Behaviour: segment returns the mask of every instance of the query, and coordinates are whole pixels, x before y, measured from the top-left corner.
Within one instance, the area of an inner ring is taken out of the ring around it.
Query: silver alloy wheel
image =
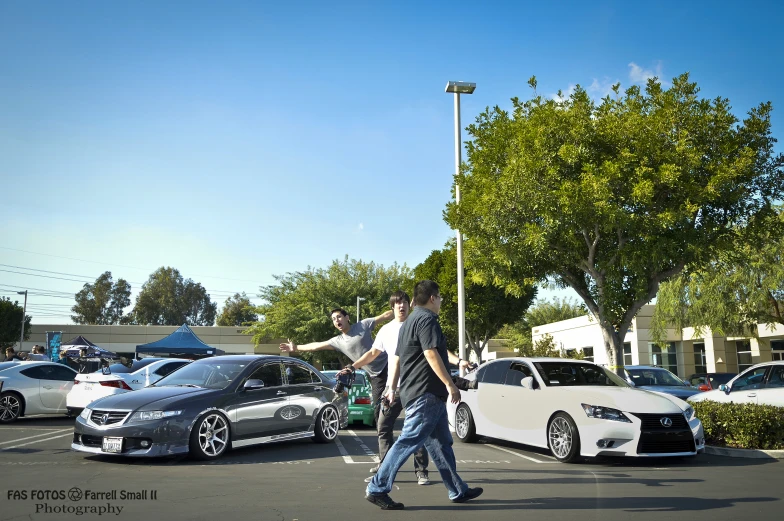
[[[21,410],[21,402],[14,394],[8,394],[0,399],[0,422],[8,422],[13,421],[18,417]]]
[[[332,407],[326,407],[323,411],[320,418],[321,426],[321,430],[325,438],[328,440],[334,439],[337,435],[339,427],[339,420],[337,411]]]
[[[549,434],[550,445],[551,449],[558,458],[566,458],[572,448],[573,440],[573,433],[569,424],[565,418],[559,416],[554,419],[550,425]]]
[[[467,436],[469,428],[469,421],[468,412],[465,407],[461,407],[456,410],[455,427],[456,433],[459,438],[463,439]]]
[[[203,453],[208,456],[217,456],[223,452],[227,446],[229,434],[228,424],[222,415],[215,413],[204,418],[199,427],[198,434],[198,439],[199,445]]]

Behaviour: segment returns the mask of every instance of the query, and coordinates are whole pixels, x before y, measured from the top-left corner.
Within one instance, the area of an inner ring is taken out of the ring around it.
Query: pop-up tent
[[[157,341],[137,346],[136,353],[141,354],[173,356],[181,357],[194,356],[204,357],[209,356],[223,355],[224,351],[210,346],[206,344],[191,330],[187,324],[184,324],[168,336]]]
[[[80,335],[60,345],[60,350],[65,352],[69,358],[76,358],[81,356],[81,351],[85,349],[86,353],[85,358],[118,358],[118,356],[114,353],[99,347],[95,344]]]

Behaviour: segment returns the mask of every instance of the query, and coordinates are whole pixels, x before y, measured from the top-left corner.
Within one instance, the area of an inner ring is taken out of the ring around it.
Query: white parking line
[[[379,463],[380,460],[377,454],[372,451],[368,448],[357,434],[352,430],[347,430],[355,439],[368,456],[372,458],[374,463]]]
[[[72,433],[64,434],[47,438],[37,440],[13,446],[0,449],[0,452],[3,452],[17,448],[41,442],[55,439],[70,436],[72,436]],[[18,441],[20,440],[15,440]]]
[[[4,445],[17,442],[49,435],[50,434],[65,432],[74,430],[69,428],[70,429],[63,429],[49,432],[22,438],[12,440],[8,441],[0,442],[0,445]]]
[[[380,461],[377,455],[368,449],[355,433],[352,430],[347,431],[353,435],[355,439],[359,441],[360,445],[368,456],[372,457],[373,462],[359,461],[353,461],[353,458],[350,456],[340,440],[339,436],[335,438],[336,445],[337,445],[343,459],[346,464],[361,464],[366,465],[370,463],[377,463]]]
[[[529,456],[524,455],[511,450],[506,448],[491,444],[485,444],[485,446],[490,447],[512,454],[524,459],[537,463],[554,463],[550,461],[542,461]],[[542,457],[547,457],[546,455]]]

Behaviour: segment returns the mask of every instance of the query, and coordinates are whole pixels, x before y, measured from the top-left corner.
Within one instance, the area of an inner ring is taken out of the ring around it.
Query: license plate
[[[93,387],[92,384],[86,384],[83,389],[86,391],[91,391]]]
[[[350,414],[353,415],[360,415],[364,413],[361,411],[351,411]]]
[[[123,437],[104,437],[102,444],[102,452],[118,453],[122,452]]]

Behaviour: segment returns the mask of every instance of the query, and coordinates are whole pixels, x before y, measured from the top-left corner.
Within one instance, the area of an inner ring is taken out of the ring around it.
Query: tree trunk
[[[622,378],[626,379],[623,367],[623,337],[620,332],[616,332],[612,324],[604,323],[600,324],[604,341],[605,351],[608,357],[608,368]]]

